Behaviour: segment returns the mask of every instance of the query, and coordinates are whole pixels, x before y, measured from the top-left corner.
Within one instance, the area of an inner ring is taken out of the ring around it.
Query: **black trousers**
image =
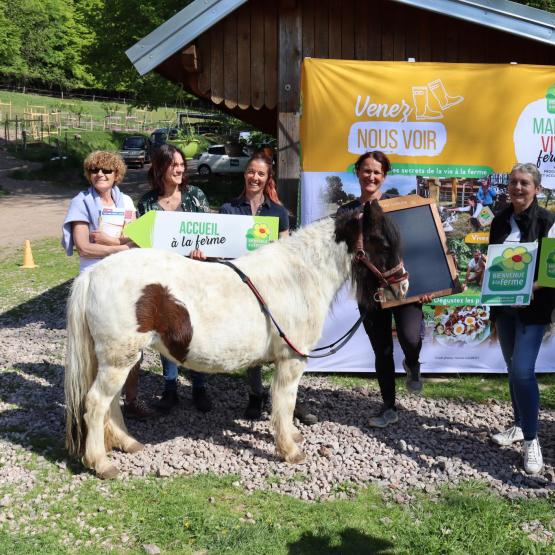
[[[411,369],[419,364],[419,357],[422,344],[422,322],[423,318],[422,307],[421,303],[413,303],[393,308],[370,310],[363,322],[364,328],[370,340],[375,356],[375,367],[381,394],[385,408],[391,408],[395,406],[395,368],[393,354],[392,318],[394,318],[399,342],[405,357],[406,363]],[[363,310],[359,305],[359,310]]]

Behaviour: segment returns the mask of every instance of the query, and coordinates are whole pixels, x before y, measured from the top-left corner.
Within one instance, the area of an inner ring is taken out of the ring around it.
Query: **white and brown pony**
[[[127,431],[119,404],[120,392],[132,367],[140,358],[142,349],[151,347],[177,363],[198,371],[212,373],[229,372],[264,361],[273,361],[275,365],[272,387],[272,416],[277,454],[293,464],[305,458],[296,442],[303,438],[292,423],[298,384],[306,363],[305,357],[297,355],[281,338],[251,291],[234,271],[224,265],[194,261],[176,254],[148,249],[134,249],[106,258],[78,277],[73,284],[67,311],[68,340],[65,379],[66,421],[66,445],[71,454],[82,458],[83,463],[103,478],[115,477],[119,471],[106,456],[113,447],[132,453],[143,448]],[[329,306],[341,285],[351,276],[361,232],[364,249],[370,253],[380,252],[382,271],[398,263],[398,235],[389,231],[392,225],[375,201],[371,206],[367,204],[362,218],[355,212],[321,220],[303,228],[291,236],[238,259],[234,262],[252,281],[265,300],[275,319],[300,352],[308,353],[318,341]],[[358,278],[355,283],[358,299],[373,299],[373,280]]]

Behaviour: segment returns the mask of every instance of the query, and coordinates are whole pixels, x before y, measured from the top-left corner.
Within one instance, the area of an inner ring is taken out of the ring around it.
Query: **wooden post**
[[[441,185],[439,179],[435,178],[428,180],[429,190],[429,198],[433,200],[437,204],[439,204],[440,192],[440,187]]]
[[[300,171],[300,130],[299,121],[301,56],[302,42],[300,0],[279,0],[278,66],[277,103],[278,113],[277,117],[278,161],[278,188],[279,194],[284,203],[297,217],[297,199],[299,187]]]
[[[456,178],[452,178],[451,181],[451,188],[452,186],[451,193],[451,203],[453,207],[457,207],[457,197],[458,183],[458,179]]]

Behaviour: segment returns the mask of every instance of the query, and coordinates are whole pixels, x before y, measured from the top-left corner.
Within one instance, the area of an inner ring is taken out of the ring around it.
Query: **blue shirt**
[[[484,192],[485,191],[481,188],[477,191],[476,197],[478,201],[478,202],[485,206],[489,206],[493,204],[495,195],[495,192],[491,190],[491,188]]]
[[[279,232],[288,231],[289,229],[289,217],[287,209],[282,205],[276,203],[265,196],[262,203],[259,207],[256,214],[258,216],[262,216],[279,217]],[[219,212],[222,214],[243,215],[252,215],[251,205],[244,195],[242,195],[228,203],[223,204],[220,208]]]

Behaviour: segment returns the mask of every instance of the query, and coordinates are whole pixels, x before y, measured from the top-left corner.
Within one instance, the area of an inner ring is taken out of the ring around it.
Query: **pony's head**
[[[358,210],[338,215],[336,222],[336,241],[345,241],[349,252],[353,254],[352,280],[355,290],[357,300],[362,307],[369,308],[379,302],[390,300],[397,300],[405,298],[409,287],[408,276],[401,261],[401,240],[399,231],[395,223],[383,213],[377,200],[365,203],[362,212]]]

